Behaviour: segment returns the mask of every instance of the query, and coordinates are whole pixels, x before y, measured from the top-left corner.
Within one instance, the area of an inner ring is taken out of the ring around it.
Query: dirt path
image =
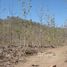
[[[64,62],[67,60],[66,55],[67,57],[67,46],[65,46],[60,48],[50,49],[48,50],[43,53],[37,53],[39,54],[35,56],[31,56],[31,57],[27,59],[29,60],[25,63],[24,64],[20,63],[14,67],[51,67],[52,65],[56,65],[58,67],[67,67],[67,62]]]

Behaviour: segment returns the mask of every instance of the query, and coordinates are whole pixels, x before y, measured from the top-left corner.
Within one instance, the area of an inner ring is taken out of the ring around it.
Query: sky
[[[31,2],[32,6],[31,11],[29,15],[28,17],[27,15],[27,19],[32,19],[33,21],[37,21],[38,23],[39,19],[39,17],[38,16],[41,5],[44,9],[44,13],[46,13],[47,9],[49,14],[54,16],[55,17],[55,21],[57,26],[62,26],[63,24],[67,19],[67,1],[65,0],[32,0],[32,4]],[[17,16],[22,17],[22,7],[20,2],[18,1],[20,0],[0,0],[0,18],[6,18],[8,16]],[[44,21],[43,23],[45,23]],[[27,1],[28,1],[29,0],[27,0]]]

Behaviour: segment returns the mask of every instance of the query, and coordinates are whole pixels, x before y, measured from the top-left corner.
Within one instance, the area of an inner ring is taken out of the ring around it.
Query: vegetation
[[[64,41],[65,43],[67,33],[66,32],[66,27],[62,28],[62,27],[60,28],[56,27],[55,18],[54,16],[50,16],[44,9],[43,7],[40,8],[38,16],[39,18],[39,22],[41,23],[33,22],[32,19],[28,20],[27,19],[27,15],[28,17],[31,13],[32,4],[32,0],[17,0],[18,2],[18,7],[19,5],[21,6],[22,16],[23,19],[22,19],[18,17],[14,17],[13,14],[11,18],[9,15],[6,19],[0,19],[0,44],[3,45],[7,44],[8,45],[23,45],[29,47],[27,46],[32,47],[48,47],[50,46],[55,47],[61,45],[63,45]],[[12,14],[14,13],[10,13],[13,12],[13,9],[11,12],[10,8],[8,9],[10,14]],[[44,25],[43,22],[47,23]],[[46,20],[45,18],[47,18],[47,22]],[[45,11],[46,13],[45,15]]]
[[[61,45],[63,45],[64,41],[64,38],[67,38],[63,36],[66,35],[67,35],[67,33],[63,31],[67,29],[62,28],[59,28],[55,27],[55,23],[54,18],[51,18],[49,22],[48,21],[49,24],[48,25],[44,25],[34,22],[31,20],[24,20],[18,17],[10,17],[8,18],[3,20],[2,18],[0,21],[0,44],[3,45],[23,45],[29,47],[27,46],[32,47],[50,47],[48,46],[53,47],[55,47]]]
[[[30,55],[37,54],[39,50],[40,51],[43,51],[43,49],[48,48],[54,48],[65,45],[67,43],[66,39],[67,41],[67,25],[66,21],[63,27],[57,27],[56,25],[55,18],[54,16],[50,16],[50,15],[47,10],[46,12],[45,9],[42,7],[40,8],[38,16],[39,20],[39,22],[35,22],[31,20],[33,19],[27,20],[30,18],[28,18],[31,13],[32,4],[32,0],[17,0],[18,4],[16,5],[18,5],[17,8],[20,4],[21,8],[20,11],[22,12],[21,16],[22,15],[21,19],[19,16],[14,16],[14,10],[10,8],[14,7],[10,5],[10,2],[9,5],[8,11],[7,14],[8,12],[10,16],[6,16],[8,17],[5,19],[0,19],[0,62],[1,60],[0,65],[1,67],[1,63],[2,65],[2,67],[6,67],[5,66],[7,67],[8,64],[9,66],[10,67],[10,65],[13,65],[13,62],[15,64],[19,62],[20,61],[24,61],[25,60],[26,62],[25,57]],[[20,59],[23,57],[23,59],[21,60]],[[10,62],[7,64],[5,63]],[[6,10],[6,8],[3,9]],[[66,60],[65,62],[67,62]],[[3,62],[3,65],[2,63]],[[7,65],[4,65],[5,64]]]

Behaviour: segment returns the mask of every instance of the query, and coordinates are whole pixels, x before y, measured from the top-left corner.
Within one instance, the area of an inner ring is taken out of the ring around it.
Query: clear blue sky
[[[50,15],[54,15],[55,16],[55,20],[58,26],[59,24],[59,26],[62,25],[67,18],[67,1],[65,0],[32,0],[32,6],[31,15],[27,18],[30,18],[34,20],[34,21],[38,21],[38,17],[37,14],[39,9],[41,5],[43,6],[45,10],[48,9],[50,14]],[[3,18],[7,18],[5,17],[13,15],[22,17],[21,4],[18,6],[19,2],[18,4],[18,0],[0,0],[0,17]],[[10,8],[10,12],[9,14],[9,10]]]

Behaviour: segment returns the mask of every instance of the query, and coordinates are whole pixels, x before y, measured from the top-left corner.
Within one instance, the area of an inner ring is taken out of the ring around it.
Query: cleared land
[[[39,54],[34,56],[28,57],[27,62],[23,64],[24,63],[20,63],[15,66],[16,67],[50,67],[54,65],[56,65],[58,67],[67,67],[67,46],[65,46],[63,47],[51,49],[46,50],[44,53],[37,53]]]

